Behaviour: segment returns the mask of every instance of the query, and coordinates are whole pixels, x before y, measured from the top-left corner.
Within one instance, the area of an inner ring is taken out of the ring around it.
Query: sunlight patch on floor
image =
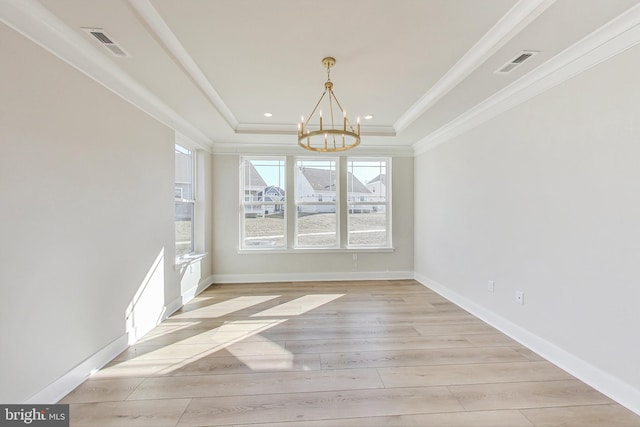
[[[267,296],[244,296],[235,298],[211,305],[199,308],[174,315],[171,319],[183,319],[206,318],[215,318],[227,315],[234,312],[248,308],[254,305],[260,304],[281,297],[278,295],[269,295]]]
[[[293,300],[254,314],[249,317],[285,316],[295,316],[303,314],[320,306],[326,304],[345,295],[343,294],[316,294],[312,295],[306,295]]]

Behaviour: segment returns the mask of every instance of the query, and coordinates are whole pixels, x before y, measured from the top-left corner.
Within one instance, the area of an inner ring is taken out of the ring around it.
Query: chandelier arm
[[[331,121],[331,128],[335,130],[335,124],[333,108],[333,104],[332,99],[336,100],[335,99],[335,94],[334,94],[332,89],[330,87],[329,92],[329,105]],[[334,148],[336,147],[336,138],[334,133],[332,137]]]
[[[310,114],[304,124],[305,128],[308,125],[312,117],[315,113],[318,107],[325,96],[327,92],[327,89],[325,89],[325,90],[318,101]]]
[[[340,110],[340,111],[344,113],[344,110],[341,105],[339,101],[333,92],[332,90],[333,97]],[[355,132],[355,130],[349,119],[345,115],[345,118],[350,127],[352,132]]]

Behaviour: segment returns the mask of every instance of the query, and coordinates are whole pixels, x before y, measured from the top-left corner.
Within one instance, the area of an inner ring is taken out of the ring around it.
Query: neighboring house
[[[192,174],[192,157],[187,153],[176,150],[175,155],[175,199],[193,199],[192,188],[193,177]]]
[[[282,188],[274,186],[268,186],[262,191],[258,192],[258,200],[262,201],[275,202],[285,202],[285,192]],[[281,212],[284,210],[283,204],[277,204],[275,205],[270,204],[262,206],[262,210],[265,215]]]
[[[380,174],[368,182],[366,185],[367,188],[371,193],[369,200],[376,201],[386,197],[387,174]],[[380,206],[376,208],[378,212],[384,212],[385,206]]]
[[[192,158],[189,153],[176,150],[175,153],[175,200],[194,200],[193,187],[193,181]],[[175,221],[191,221],[193,218],[193,205],[189,203],[175,203]]]
[[[371,192],[373,197],[379,197],[386,194],[386,174],[381,174],[370,180],[366,185],[367,189]]]
[[[244,181],[245,185],[244,192],[244,200],[250,202],[257,201],[255,202],[261,201],[262,194],[268,186],[257,170],[250,161],[246,160],[244,163]],[[261,204],[245,205],[245,216],[255,216],[264,214],[264,210]]]
[[[334,170],[321,169],[315,168],[303,167],[297,169],[296,186],[297,195],[296,202],[336,202],[336,182],[337,172]],[[348,201],[366,201],[371,194],[365,185],[348,171],[347,177]],[[304,213],[332,213],[336,212],[336,208],[335,204],[327,205],[299,205],[298,211]]]

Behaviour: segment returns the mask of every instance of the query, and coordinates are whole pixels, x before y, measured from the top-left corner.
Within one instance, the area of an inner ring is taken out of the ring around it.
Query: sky
[[[254,166],[268,185],[273,185],[285,189],[284,160],[272,159],[256,159],[251,161]],[[384,161],[353,161],[348,164],[348,171],[353,173],[359,180],[365,184],[380,174],[385,174],[386,172]],[[335,162],[328,160],[299,160],[302,166],[323,169],[331,169],[332,163],[335,168]]]

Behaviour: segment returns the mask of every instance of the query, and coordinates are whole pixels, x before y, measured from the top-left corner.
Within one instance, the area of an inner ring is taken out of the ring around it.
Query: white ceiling
[[[54,28],[74,49],[53,45],[47,47],[69,62],[205,147],[212,149],[240,150],[244,147],[296,147],[296,124],[301,114],[308,115],[323,91],[326,72],[320,61],[327,55],[338,59],[331,73],[335,93],[351,117],[373,114],[374,118],[363,123],[362,146],[387,151],[409,150],[455,124],[505,88],[552,60],[568,55],[567,49],[640,2],[634,0],[209,0],[5,0],[9,5],[0,6],[2,20],[35,40],[38,26]],[[102,28],[130,57],[116,58],[81,28]],[[508,75],[493,72],[526,49],[540,52]],[[30,22],[16,18],[12,7],[37,18]],[[271,118],[264,117],[265,111],[274,114]]]

